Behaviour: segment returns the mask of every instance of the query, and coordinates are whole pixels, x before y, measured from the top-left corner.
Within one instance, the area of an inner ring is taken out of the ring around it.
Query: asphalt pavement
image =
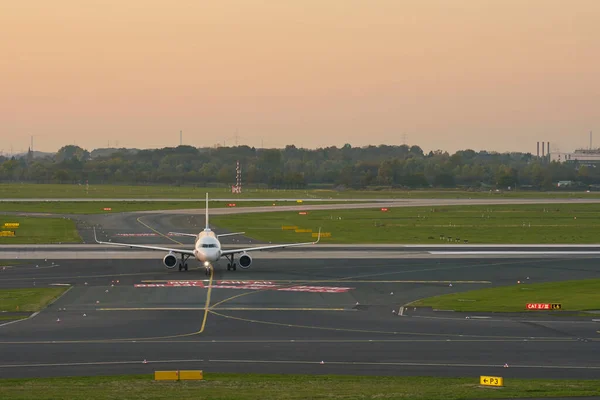
[[[465,314],[404,307],[407,303],[425,297],[499,285],[508,285],[529,277],[532,282],[598,277],[600,267],[595,259],[536,258],[460,259],[435,258],[413,259],[378,258],[366,259],[257,259],[250,270],[227,271],[218,267],[211,279],[198,269],[182,272],[165,270],[158,258],[154,260],[37,260],[13,265],[0,273],[0,287],[38,287],[69,284],[71,289],[47,309],[27,320],[0,326],[0,377],[23,377],[135,373],[149,373],[160,368],[200,368],[206,371],[281,373],[464,376],[497,375],[507,377],[600,378],[598,323],[588,318],[557,318],[542,314],[526,318],[519,316]]]

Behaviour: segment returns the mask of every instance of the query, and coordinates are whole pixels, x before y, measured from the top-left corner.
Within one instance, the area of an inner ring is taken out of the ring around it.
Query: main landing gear
[[[179,264],[179,271],[183,271],[182,270],[188,271],[188,266],[187,261],[191,255],[181,254],[181,261]]]
[[[227,265],[227,270],[233,270],[235,271],[237,267],[237,265],[235,262],[234,256],[232,253],[231,255],[225,256],[229,261]]]

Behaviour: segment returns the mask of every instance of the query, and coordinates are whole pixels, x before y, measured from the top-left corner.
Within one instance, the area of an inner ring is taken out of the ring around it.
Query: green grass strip
[[[0,322],[4,322],[23,319],[28,318],[28,315],[0,315]]]
[[[39,311],[64,293],[69,287],[53,287],[49,288],[32,288],[10,289],[0,289],[0,311],[15,312],[15,311],[26,312],[34,312]]]
[[[212,198],[278,198],[297,199],[301,198],[350,199],[368,199],[380,198],[389,199],[426,198],[430,199],[443,198],[485,199],[490,198],[563,198],[567,199],[582,198],[600,198],[600,192],[586,193],[582,191],[578,192],[498,191],[485,191],[477,192],[453,189],[445,190],[434,189],[412,190],[387,189],[381,190],[347,190],[341,191],[329,189],[303,189],[293,190],[261,189],[245,188],[242,194],[232,194],[229,187],[212,188],[187,186],[166,186],[154,185],[150,186],[126,185],[87,185],[59,184],[6,183],[0,185],[0,198],[154,198],[192,198],[203,199],[207,191]]]
[[[323,237],[323,243],[357,243],[446,244],[455,243],[458,237],[463,244],[466,239],[471,244],[555,244],[600,243],[600,204],[559,204],[539,205],[454,206],[434,207],[395,207],[382,212],[380,208],[363,209],[308,211],[305,216],[296,211],[231,215],[216,215],[210,219],[217,227],[246,232],[249,236],[265,242],[278,242],[311,241],[311,233],[282,229],[282,227],[296,226],[300,229],[310,229],[315,234],[320,226],[323,232],[331,232],[331,237]]]
[[[563,311],[575,311],[600,310],[600,279],[592,279],[588,280],[579,280],[531,284],[527,284],[527,279],[520,284],[509,286],[480,289],[466,292],[443,295],[420,300],[411,304],[411,306],[424,306],[447,310],[485,312],[521,312],[526,311],[526,303],[560,303]],[[529,311],[533,313],[538,311]]]
[[[126,398],[132,400],[174,398],[179,400],[220,399],[276,399],[281,400],[304,399],[425,399],[432,400],[475,399],[580,396],[598,395],[600,391],[600,380],[505,379],[505,387],[497,389],[479,387],[479,378],[392,377],[340,376],[227,374],[206,373],[204,381],[192,381],[176,382],[154,381],[152,376],[79,377],[61,378],[9,379],[0,380],[0,398],[21,399],[64,399],[77,400]]]
[[[0,244],[31,244],[54,243],[81,243],[82,240],[77,231],[75,222],[69,219],[65,218],[27,217],[5,215],[0,217],[0,231],[15,231],[15,237],[8,237],[0,236]],[[6,223],[18,223],[21,225],[17,228],[1,228]]]

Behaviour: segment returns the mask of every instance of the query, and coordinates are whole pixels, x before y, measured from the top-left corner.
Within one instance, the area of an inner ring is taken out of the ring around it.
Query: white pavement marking
[[[503,367],[504,363],[494,364],[458,363],[430,363],[408,362],[373,362],[351,361],[329,361],[325,360],[325,364],[329,365],[344,366],[387,366],[432,367],[469,368],[490,368]],[[215,359],[175,359],[171,360],[146,360],[146,364],[187,363],[209,362],[214,363],[234,363],[257,364],[287,364],[292,365],[305,364],[320,364],[322,361],[294,360],[271,360]],[[86,362],[60,363],[7,364],[0,366],[0,368],[22,368],[45,367],[64,367],[87,366],[120,365],[142,364],[144,360],[129,360],[125,361],[108,361]],[[573,365],[529,365],[511,364],[510,368],[533,369],[600,370],[600,365],[585,365],[581,366]]]
[[[41,311],[37,311],[32,314],[26,318],[8,322],[3,324],[0,324],[0,327],[6,326],[11,324],[20,322],[28,320],[38,315]],[[71,286],[58,297],[48,304],[47,303],[46,308],[53,304],[66,295],[73,287]]]
[[[384,251],[352,251],[351,255],[346,251],[316,251],[312,250],[298,251],[287,251],[259,251],[252,253],[255,259],[346,259],[350,258],[355,259],[395,259],[434,258],[438,256],[444,256],[444,258],[465,258],[469,257],[478,258],[485,256],[495,257],[502,256],[543,256],[544,258],[568,255],[600,255],[600,251],[522,251],[518,252],[512,251],[483,251],[479,252],[473,251],[430,251],[416,252]],[[52,257],[60,260],[71,259],[83,260],[108,259],[160,259],[160,252],[152,251],[89,251],[52,251]],[[0,257],[5,259],[16,258],[31,260],[48,258],[48,252],[31,250],[19,251],[0,251]]]
[[[421,366],[434,367],[467,367],[471,368],[476,367],[484,368],[497,367],[503,367],[505,364],[481,364],[459,363],[429,363],[407,362],[372,362],[350,361],[325,361],[325,364],[341,366],[361,365],[382,366],[406,366],[417,367]],[[225,359],[221,360],[217,359],[209,359],[208,362],[224,363],[228,363],[285,364],[320,364],[320,361],[283,360],[245,360]],[[596,366],[551,365],[527,365],[511,364],[512,368],[547,369],[585,369],[600,370],[600,365]]]
[[[144,360],[136,360],[134,361],[111,361],[85,362],[63,363],[47,363],[25,364],[14,364],[0,365],[0,368],[20,368],[43,367],[54,367],[75,366],[114,365],[137,364],[142,364]],[[152,360],[146,361],[147,364],[166,363],[193,362],[202,362],[205,360],[199,359],[191,359],[185,360],[158,360],[154,361]]]
[[[600,255],[600,251],[587,251],[583,250],[571,251],[559,251],[561,250],[553,251],[555,250],[547,251],[528,251],[498,250],[493,251],[429,251],[429,254],[434,255],[477,255],[475,256],[484,255],[533,255],[540,256],[569,255]]]
[[[32,314],[26,318],[14,320],[12,321],[0,324],[0,327],[6,326],[12,324],[24,321],[32,318],[39,314],[39,311]]]

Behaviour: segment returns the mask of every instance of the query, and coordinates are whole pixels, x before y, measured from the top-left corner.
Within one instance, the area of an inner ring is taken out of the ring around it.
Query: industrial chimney
[[[537,156],[539,159],[540,153],[540,143],[538,140],[537,145]]]
[[[545,155],[545,151],[544,153],[545,147],[545,142],[542,142],[542,159]]]

